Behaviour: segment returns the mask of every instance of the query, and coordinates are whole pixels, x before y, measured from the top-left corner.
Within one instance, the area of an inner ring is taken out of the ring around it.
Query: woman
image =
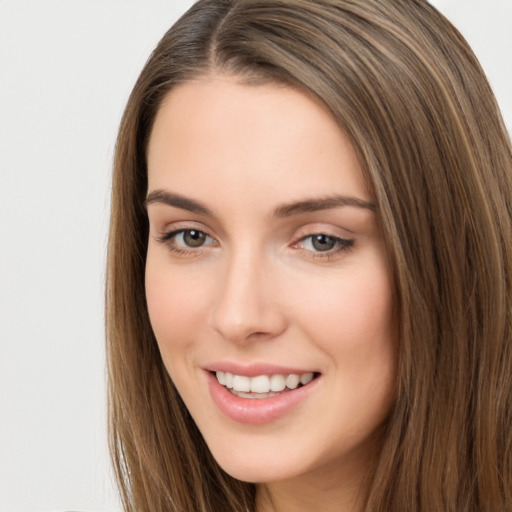
[[[169,30],[152,54],[130,97],[120,129],[114,171],[107,293],[107,325],[112,454],[126,510],[133,511],[458,511],[512,511],[512,305],[512,152],[499,110],[478,62],[459,33],[426,1],[280,0],[200,0]]]

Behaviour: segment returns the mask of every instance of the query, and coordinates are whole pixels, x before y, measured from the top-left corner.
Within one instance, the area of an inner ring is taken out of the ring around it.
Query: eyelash
[[[313,233],[299,239],[300,240],[292,245],[295,247],[299,244],[303,243],[308,240],[310,240],[312,245],[315,237],[325,237],[334,243],[334,248],[324,251],[319,251],[304,249],[306,251],[312,253],[314,259],[323,259],[327,261],[343,252],[349,252],[353,249],[354,243],[354,239],[346,239],[325,233],[319,232],[321,233]]]
[[[213,240],[213,238],[203,231],[196,229],[190,228],[192,229],[180,229],[169,232],[164,234],[156,240],[166,245],[173,253],[180,255],[198,255],[197,253],[205,246],[203,245],[199,246],[195,248],[183,246],[176,246],[175,240],[178,235],[184,235],[187,233],[195,232]]]
[[[326,251],[318,251],[307,249],[302,250],[312,254],[313,259],[323,259],[327,261],[339,254],[343,252],[349,252],[353,249],[354,243],[354,239],[346,239],[320,232],[309,234],[301,238],[291,246],[297,248],[301,244],[310,239],[313,244],[313,237],[326,237],[335,244],[333,248]],[[185,256],[190,255],[199,256],[200,250],[206,246],[201,244],[195,248],[176,245],[175,240],[178,235],[195,232],[209,239],[214,240],[213,238],[203,231],[196,229],[179,229],[164,234],[157,239],[157,241],[166,245],[173,253]]]

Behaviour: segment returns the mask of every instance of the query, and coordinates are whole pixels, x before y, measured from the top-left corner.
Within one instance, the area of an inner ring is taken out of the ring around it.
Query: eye
[[[209,237],[204,233],[200,231],[196,230],[186,230],[179,233],[175,236],[176,240],[181,242],[188,247],[195,248],[199,247],[205,244],[206,241]]]
[[[213,245],[216,243],[214,239],[202,231],[195,229],[182,229],[170,232],[162,236],[159,241],[166,244],[170,249],[176,252],[185,252],[189,250],[197,249],[209,245]]]
[[[354,241],[322,233],[319,233],[306,236],[299,241],[297,245],[301,248],[310,251],[320,253],[333,253],[342,250],[348,250],[354,245]]]

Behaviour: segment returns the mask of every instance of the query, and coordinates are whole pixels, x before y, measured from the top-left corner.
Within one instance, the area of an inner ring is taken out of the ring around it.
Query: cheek
[[[310,293],[306,295],[295,292],[294,296],[303,296],[296,304],[296,318],[302,318],[311,334],[320,343],[324,342],[332,345],[331,349],[362,351],[366,348],[374,350],[375,346],[393,338],[393,302],[389,278],[385,269],[369,272],[363,268],[347,272],[342,278],[322,283],[322,287],[316,288],[309,286]]]
[[[171,360],[170,356],[180,351],[185,350],[196,337],[197,331],[204,321],[205,307],[207,300],[207,295],[204,279],[200,279],[189,272],[181,272],[169,269],[169,265],[148,253],[146,268],[145,284],[147,305],[151,324],[166,366]]]
[[[298,304],[295,316],[302,319],[302,329],[308,333],[308,338],[322,351],[328,356],[336,389],[345,390],[340,396],[340,400],[346,400],[347,410],[361,403],[374,404],[369,409],[378,421],[386,414],[393,399],[397,368],[397,340],[394,325],[393,298],[387,269],[369,266],[360,270],[354,269],[334,284],[324,284],[321,292],[311,293]]]
[[[323,341],[330,354],[332,363],[335,368],[336,389],[344,390],[340,397],[340,403],[344,411],[351,411],[351,432],[356,437],[362,432],[371,433],[388,415],[396,395],[397,355],[397,343],[393,320],[393,301],[387,274],[377,274],[366,278],[362,275],[352,283],[348,282],[342,295],[338,295],[337,310],[334,299],[329,305],[331,313],[330,321],[324,316],[322,326],[331,325],[323,331]],[[367,406],[361,409],[361,403]]]

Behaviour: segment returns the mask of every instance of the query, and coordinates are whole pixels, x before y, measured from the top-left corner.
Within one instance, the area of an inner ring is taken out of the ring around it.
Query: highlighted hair
[[[144,201],[147,189],[146,148],[155,115],[165,95],[176,85],[201,76],[222,73],[232,75],[249,84],[276,82],[290,84],[322,101],[351,140],[359,156],[374,199],[392,267],[400,347],[396,402],[387,423],[382,448],[372,469],[366,512],[512,512],[512,154],[510,142],[494,97],[476,57],[456,29],[425,0],[199,0],[163,37],[140,75],[125,110],[118,137],[114,167],[106,297],[111,451],[126,512],[254,512],[255,486],[232,479],[216,464],[165,370],[150,325],[145,303],[144,272],[148,230]]]

